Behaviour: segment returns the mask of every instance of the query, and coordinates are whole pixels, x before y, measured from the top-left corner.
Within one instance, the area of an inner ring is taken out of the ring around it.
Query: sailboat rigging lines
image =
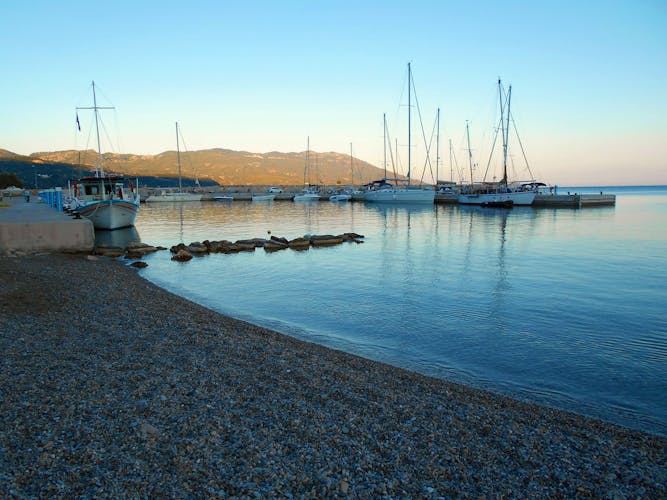
[[[77,107],[77,128],[81,129],[78,117],[78,110],[93,110],[94,113],[98,155],[94,176],[85,176],[72,183],[70,208],[92,221],[93,225],[96,229],[106,229],[110,230],[133,226],[139,209],[140,199],[137,180],[135,184],[119,175],[110,175],[105,173],[100,139],[99,110],[114,109],[113,107],[98,106],[96,93],[95,82],[92,81],[93,106],[83,107]]]
[[[182,173],[181,160],[180,143],[182,139],[182,135],[180,131],[178,122],[175,123],[176,133],[176,139],[177,151],[176,151],[178,171],[178,192],[169,192],[163,191],[159,194],[153,194],[146,199],[146,202],[176,202],[197,201],[201,200],[201,193],[184,192],[182,186]],[[198,186],[198,180],[196,182]]]
[[[408,126],[407,130],[408,146],[407,179],[399,179],[397,175],[392,179],[387,178],[386,169],[387,126],[386,115],[383,115],[384,141],[384,161],[385,171],[384,178],[365,185],[367,189],[364,195],[364,201],[369,202],[394,203],[434,203],[435,191],[430,187],[411,185],[412,169],[412,155],[411,110],[412,106],[411,102],[414,85],[410,63],[408,63]],[[423,183],[423,174],[419,184]],[[421,124],[421,112],[419,115]],[[398,187],[399,183],[403,186]]]
[[[527,183],[512,184],[508,183],[508,152],[511,110],[511,85],[506,93],[499,78],[498,85],[500,119],[493,142],[484,178],[482,185],[474,184],[472,154],[470,146],[469,126],[466,122],[466,130],[470,171],[470,186],[462,186],[462,191],[458,197],[458,203],[463,204],[471,204],[487,206],[503,206],[510,207],[514,205],[531,205],[535,199],[536,191],[526,188]],[[499,182],[487,182],[486,180],[497,141],[498,131],[501,135],[502,145],[502,176]]]

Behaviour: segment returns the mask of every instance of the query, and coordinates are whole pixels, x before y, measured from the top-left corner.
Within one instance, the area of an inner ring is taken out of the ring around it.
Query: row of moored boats
[[[108,175],[104,173],[98,132],[98,161],[94,175],[81,178],[70,186],[69,209],[92,220],[96,229],[115,229],[133,226],[140,206],[138,183],[119,175]],[[507,177],[507,144],[510,121],[509,108],[511,89],[505,99],[499,82],[502,137],[504,155],[503,162],[503,178],[498,182],[476,184],[472,182],[472,162],[469,142],[468,147],[471,171],[471,183],[466,186],[447,186],[437,192],[455,197],[459,204],[508,207],[516,205],[532,205],[536,195],[545,185],[534,181],[519,183],[509,183]],[[329,195],[329,201],[344,202],[352,199],[375,203],[414,204],[434,204],[436,191],[433,187],[422,184],[416,185],[411,182],[411,138],[408,126],[408,173],[405,179],[387,178],[386,159],[387,129],[386,117],[384,122],[385,174],[382,179],[366,184],[363,191],[358,191],[353,188],[343,189]],[[148,196],[147,202],[184,202],[201,200],[202,194],[183,191],[181,183],[180,137],[178,123],[176,123],[176,137],[179,181],[179,189],[175,192],[164,191]],[[294,195],[293,200],[297,202],[319,201],[325,198],[319,188],[306,182],[309,171],[309,145],[308,141],[303,191]],[[277,188],[270,188],[267,193],[252,194],[252,201],[269,201],[274,199]],[[79,109],[94,109],[95,124],[98,129],[98,108],[93,81],[93,106]],[[234,197],[228,193],[215,196],[218,201],[231,201]],[[408,63],[408,99],[410,99],[412,79],[410,66]],[[408,114],[411,107],[408,100]]]

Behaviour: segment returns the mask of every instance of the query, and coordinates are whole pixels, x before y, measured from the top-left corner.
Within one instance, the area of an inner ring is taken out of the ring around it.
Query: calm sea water
[[[355,204],[272,202],[155,204],[142,206],[136,228],[143,242],[168,246],[181,242],[262,237],[270,234],[288,237],[353,231],[365,235],[365,242],[311,250],[208,255],[183,264],[172,262],[167,251],[146,257],[149,267],[139,272],[148,279],[173,292],[218,311],[304,339],[420,372],[664,435],[667,430],[667,187],[605,188],[617,194],[616,207],[580,209],[514,208],[510,210],[456,206],[404,207]],[[599,192],[600,188],[559,188],[559,192]]]

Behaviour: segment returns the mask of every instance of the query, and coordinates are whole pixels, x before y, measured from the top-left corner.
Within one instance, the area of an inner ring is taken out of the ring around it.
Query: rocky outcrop
[[[343,236],[325,235],[314,235],[310,237],[310,242],[313,247],[328,246],[338,245],[344,241]]]
[[[237,240],[235,244],[251,244],[255,246],[256,248],[261,247],[263,247],[267,240],[263,238],[254,238],[252,239]]]
[[[340,235],[307,235],[290,240],[284,237],[272,236],[268,240],[264,238],[241,239],[234,242],[226,240],[205,240],[201,242],[193,242],[188,245],[180,243],[171,247],[170,250],[174,255],[171,260],[185,261],[189,260],[194,256],[216,253],[222,253],[227,254],[248,251],[253,251],[257,248],[263,248],[267,252],[273,252],[290,248],[299,251],[306,250],[311,247],[323,247],[336,245],[347,242],[363,243],[364,236],[356,233],[344,233]]]
[[[353,233],[343,233],[343,234],[339,236],[342,237],[344,241],[349,242],[353,242],[358,244],[363,243],[364,235],[360,235],[352,232]]]
[[[264,250],[267,252],[272,252],[289,248],[289,247],[288,243],[284,243],[280,241],[271,239],[264,244]]]
[[[154,246],[143,243],[137,242],[132,242],[128,244],[125,250],[125,259],[141,259],[145,254],[156,252],[158,249]]]
[[[310,238],[300,237],[292,240],[288,242],[288,246],[293,249],[300,250],[304,250],[309,248],[310,246]]]
[[[296,251],[304,251],[312,247],[324,247],[336,245],[346,242],[363,243],[364,236],[356,233],[344,233],[339,235],[313,235],[309,234],[289,240],[285,237],[271,236],[268,240],[264,238],[241,239],[234,242],[227,240],[206,240],[202,242],[180,243],[171,247],[170,251],[173,255],[171,260],[182,262],[190,261],[194,256],[201,256],[216,253],[228,254],[242,252],[253,252],[257,248],[263,248],[267,252],[274,252],[287,249],[292,249]],[[129,260],[139,260],[147,254],[166,249],[167,248],[139,242],[131,242],[126,248],[114,247],[96,247],[92,254],[114,258],[123,257]],[[142,262],[135,262],[131,266],[139,268],[148,266]]]
[[[125,248],[119,247],[96,246],[92,252],[94,255],[98,255],[113,258],[123,257],[129,260],[136,260],[141,259],[144,255],[165,249],[164,247],[158,247],[139,242],[130,242]]]
[[[271,236],[270,241],[274,243],[278,243],[280,244],[287,245],[290,243],[289,242],[286,238],[282,237]]]
[[[172,261],[183,262],[189,261],[193,258],[192,254],[186,249],[182,247],[171,259]]]
[[[190,253],[194,255],[199,254],[205,254],[209,253],[209,249],[205,244],[198,242],[193,242],[193,243],[188,244],[187,249]]]
[[[113,258],[117,258],[125,255],[125,249],[118,247],[107,247],[99,246],[93,249],[93,255],[98,255]]]

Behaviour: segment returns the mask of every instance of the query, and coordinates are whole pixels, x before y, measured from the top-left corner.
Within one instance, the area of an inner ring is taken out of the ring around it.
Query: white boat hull
[[[139,200],[132,201],[117,199],[108,200],[92,201],[79,206],[77,210],[81,216],[88,218],[93,222],[93,226],[97,229],[104,229],[111,230],[133,226],[139,209]]]
[[[515,205],[529,206],[533,203],[536,193],[534,192],[527,191],[523,192],[490,193],[466,194],[458,194],[458,204],[483,205],[488,204],[492,205],[505,203]]]
[[[390,203],[421,204],[434,204],[435,192],[433,189],[380,189],[368,191],[364,194],[364,200],[367,202]]]
[[[293,201],[296,202],[313,202],[320,201],[320,197],[318,194],[314,194],[308,193],[310,194],[305,194],[295,195]]]
[[[270,201],[274,200],[275,196],[275,194],[265,194],[261,195],[253,195],[252,197],[252,201]]]
[[[146,202],[182,202],[197,201],[201,201],[202,195],[197,193],[176,192],[174,193],[166,193],[154,195],[149,196],[146,200]]]
[[[337,194],[329,197],[329,200],[333,202],[343,202],[347,201],[351,199],[351,195],[347,194]]]

